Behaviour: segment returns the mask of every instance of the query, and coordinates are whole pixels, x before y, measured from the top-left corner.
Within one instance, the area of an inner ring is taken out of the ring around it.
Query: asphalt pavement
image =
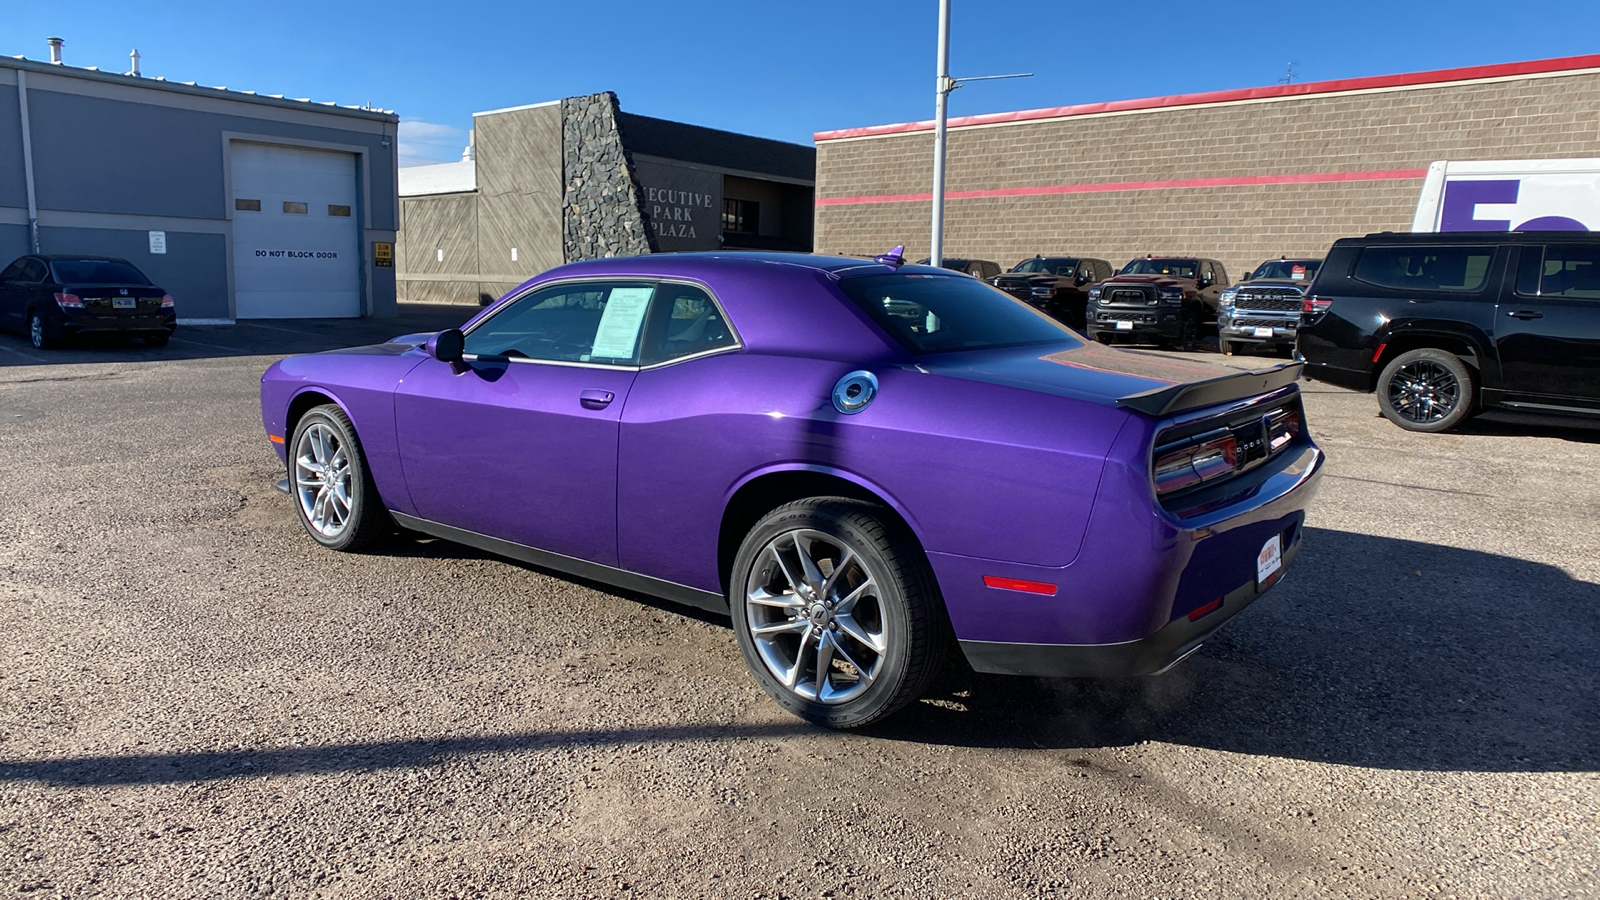
[[[1300,557],[1279,586],[1168,675],[1111,682],[960,678],[870,733],[832,734],[788,718],[747,675],[725,619],[561,578],[442,541],[407,540],[354,557],[315,548],[272,483],[283,475],[258,421],[257,379],[274,358],[459,324],[476,309],[408,307],[400,320],[185,326],[166,349],[109,343],[43,352],[0,334],[0,610],[0,893],[42,897],[882,897],[1592,897],[1600,895],[1600,666],[1600,423],[1489,416],[1452,435],[1409,435],[1378,417],[1373,397],[1305,384],[1309,424],[1330,459]]]

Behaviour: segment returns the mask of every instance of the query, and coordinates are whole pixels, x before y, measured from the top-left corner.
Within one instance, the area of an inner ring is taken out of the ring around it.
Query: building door
[[[361,255],[355,212],[357,207],[356,163],[354,154],[235,141],[231,148],[234,281],[237,319],[351,317],[362,315],[360,277]]]

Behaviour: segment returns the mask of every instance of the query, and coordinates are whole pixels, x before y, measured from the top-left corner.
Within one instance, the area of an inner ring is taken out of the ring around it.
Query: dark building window
[[[753,234],[758,232],[759,216],[759,204],[753,201],[725,198],[723,207],[722,228],[724,232]]]
[[[261,201],[258,199],[251,199],[237,198],[235,202],[235,209],[241,211],[261,211]]]
[[[298,214],[303,215],[308,213],[308,206],[306,202],[290,201],[284,201],[282,205],[283,212],[289,214]]]
[[[351,214],[351,207],[347,205],[337,205],[329,204],[328,211],[329,216],[340,217],[349,217]]]

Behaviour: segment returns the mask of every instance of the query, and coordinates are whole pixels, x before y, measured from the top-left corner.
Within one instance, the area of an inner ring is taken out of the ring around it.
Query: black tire
[[[1225,338],[1219,336],[1218,345],[1219,353],[1225,356],[1232,356],[1235,352],[1231,343]]]
[[[1398,355],[1386,365],[1379,376],[1376,389],[1381,413],[1397,426],[1409,431],[1431,433],[1447,431],[1458,426],[1473,414],[1476,394],[1476,380],[1472,369],[1455,354],[1435,348],[1419,348]]]
[[[745,535],[729,579],[730,608],[736,637],[746,662],[757,683],[785,710],[814,723],[836,729],[860,728],[881,720],[925,694],[951,646],[948,620],[931,569],[916,542],[879,507],[845,498],[819,497],[791,502],[768,513]],[[814,561],[815,578],[805,572],[791,578],[791,570],[802,569],[801,552]],[[792,686],[777,671],[789,667]],[[863,635],[881,645],[881,650],[856,636]],[[828,660],[819,678],[816,670],[823,658]],[[759,639],[752,629],[769,629]]]
[[[1095,332],[1094,337],[1101,345],[1111,345],[1115,343],[1115,336],[1104,332]]]
[[[48,324],[36,310],[29,310],[27,318],[28,322],[28,332],[31,345],[36,349],[44,350],[54,348],[58,343]]]
[[[1198,314],[1191,310],[1186,310],[1180,313],[1179,333],[1176,343],[1176,348],[1181,351],[1188,352],[1196,351],[1199,345],[1198,328]]]
[[[165,347],[169,342],[171,336],[167,333],[152,333],[143,335],[143,340],[146,345],[152,347]]]
[[[392,521],[378,493],[352,423],[338,405],[328,404],[309,409],[297,422],[288,449],[287,467],[291,494],[297,518],[313,540],[330,549],[345,552],[358,552],[393,533]],[[323,492],[310,487],[317,474],[309,471],[301,472],[303,458],[315,466],[333,462],[332,478],[323,477],[323,484],[343,484],[346,512],[339,527],[330,529],[327,516],[337,514],[339,490],[329,490],[330,497],[321,500]],[[338,442],[332,447],[325,447],[327,460],[319,460],[306,444],[307,435],[318,429],[313,436],[332,435]],[[316,522],[317,503],[325,503],[323,525]],[[337,463],[339,450],[345,455],[343,465]]]

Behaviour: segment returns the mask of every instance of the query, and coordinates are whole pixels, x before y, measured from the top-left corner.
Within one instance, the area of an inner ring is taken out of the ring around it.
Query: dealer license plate
[[[1133,330],[1134,324],[1132,321],[1116,321],[1116,330],[1130,331]]]
[[[138,304],[137,298],[133,297],[114,297],[112,300],[112,307],[118,309],[136,309]]]
[[[1268,540],[1259,553],[1257,561],[1258,586],[1263,587],[1270,583],[1281,570],[1282,563],[1281,552],[1281,536],[1275,534]]]
[[[1270,327],[1254,327],[1254,336],[1258,338],[1271,338],[1274,334],[1274,329]]]

